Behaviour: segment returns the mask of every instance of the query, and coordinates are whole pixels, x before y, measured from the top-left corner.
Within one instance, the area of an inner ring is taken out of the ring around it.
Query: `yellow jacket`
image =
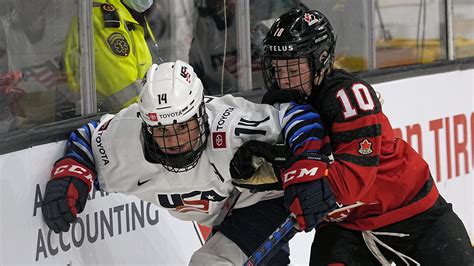
[[[145,39],[145,29],[132,16],[120,0],[95,0],[93,4],[93,12],[92,16],[94,33],[94,46],[96,85],[99,106],[100,110],[117,110],[138,101],[139,88],[137,80],[141,80],[152,63],[152,59],[150,51]],[[80,54],[78,40],[78,23],[76,15],[71,23],[64,50],[64,68],[69,88],[75,92],[79,92],[80,88],[79,79]],[[110,17],[110,12],[116,15]],[[109,23],[106,28],[105,21]]]

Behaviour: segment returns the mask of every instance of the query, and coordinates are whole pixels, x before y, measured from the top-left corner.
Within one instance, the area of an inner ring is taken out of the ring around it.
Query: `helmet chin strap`
[[[315,69],[315,72],[313,80],[313,89],[315,89],[319,87],[326,76],[328,74],[329,74],[332,68],[331,57],[330,53],[327,51],[323,51],[320,55],[319,59],[315,59],[322,61],[322,66],[323,66],[319,71]]]
[[[327,75],[331,72],[332,68],[330,65],[329,67],[321,69],[319,72],[319,74],[315,74],[313,80],[313,90],[319,88],[319,87],[326,76]]]
[[[324,78],[325,77],[327,72],[327,68],[324,68],[320,70],[319,74],[315,74],[314,76],[313,83],[315,86],[319,86],[322,82]]]

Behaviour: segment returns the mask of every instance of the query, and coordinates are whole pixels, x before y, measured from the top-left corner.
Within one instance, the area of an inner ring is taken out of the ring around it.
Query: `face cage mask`
[[[310,58],[306,57],[283,59],[274,59],[269,56],[263,56],[262,67],[265,84],[268,90],[296,90],[306,97],[311,91],[313,87],[314,72],[312,71],[313,65]],[[305,93],[305,88],[309,92]]]
[[[289,90],[298,90],[303,97],[308,97],[312,91],[316,90],[318,86],[313,82],[320,76],[321,72],[327,74],[333,63],[334,58],[333,51],[335,47],[335,42],[332,47],[319,49],[308,54],[297,57],[279,57],[265,54],[262,60],[263,75],[266,88],[273,91],[282,89]],[[321,56],[327,50],[327,57],[322,61],[320,60]],[[305,69],[300,66],[305,63],[308,63],[309,68]],[[303,91],[305,87],[308,92]],[[278,68],[281,72],[277,71]]]
[[[163,126],[149,126],[143,122],[142,125],[142,132],[144,139],[144,150],[146,158],[152,162],[162,164],[166,170],[176,173],[189,171],[197,165],[199,159],[207,144],[207,137],[209,133],[208,119],[207,114],[205,114],[193,118],[187,122]],[[155,133],[155,137],[160,137],[164,146],[162,147],[154,140],[153,133],[153,128],[163,128],[165,127],[175,133],[164,136],[164,133]],[[166,146],[166,138],[175,138],[174,141],[175,145],[170,146]],[[197,126],[190,127],[191,121],[195,118]],[[187,147],[192,149],[181,153],[181,149],[185,149]],[[180,144],[180,137],[188,139]],[[166,153],[167,150],[174,153]],[[180,127],[184,127],[184,129],[179,129]],[[195,131],[200,131],[197,133],[193,132]],[[177,133],[177,128],[179,132]]]

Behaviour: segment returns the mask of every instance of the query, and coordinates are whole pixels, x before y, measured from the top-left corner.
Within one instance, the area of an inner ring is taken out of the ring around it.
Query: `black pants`
[[[440,196],[434,206],[425,212],[406,220],[374,230],[376,232],[389,232],[410,234],[406,237],[386,236],[376,236],[383,242],[395,250],[412,258],[422,265],[447,265],[451,266],[464,265],[474,265],[474,251],[465,228],[462,222],[452,209],[452,205],[448,203]],[[330,263],[341,263],[347,265],[380,265],[365,244],[361,232],[342,228],[335,223],[316,230],[315,238],[311,250],[310,265],[326,265]],[[393,261],[398,265],[406,265],[397,255],[377,244],[378,247],[387,260]]]
[[[289,214],[285,208],[283,198],[262,201],[248,207],[232,210],[232,214],[224,219],[220,225],[213,228],[221,233],[238,245],[245,254],[249,256],[263,243],[278,226],[285,221]],[[288,245],[278,251],[273,257],[269,258],[268,265],[288,265],[290,261],[289,258],[289,249]]]

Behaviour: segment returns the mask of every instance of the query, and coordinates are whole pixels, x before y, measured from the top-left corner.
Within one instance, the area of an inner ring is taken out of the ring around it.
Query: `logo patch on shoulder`
[[[110,122],[112,121],[110,120],[106,122],[99,128],[99,131],[102,131],[107,130],[108,127]]]
[[[368,155],[372,154],[373,150],[372,149],[372,144],[366,137],[364,140],[359,143],[359,148],[358,152],[363,155]]]
[[[212,132],[212,145],[213,149],[225,149],[226,147],[226,132]]]
[[[103,4],[101,5],[103,6],[101,6],[103,10],[110,12],[115,10],[114,6],[110,5],[112,4],[105,3]]]
[[[107,39],[107,43],[114,54],[120,56],[128,56],[130,52],[130,47],[127,41],[124,36],[120,33],[115,32],[110,35]]]

